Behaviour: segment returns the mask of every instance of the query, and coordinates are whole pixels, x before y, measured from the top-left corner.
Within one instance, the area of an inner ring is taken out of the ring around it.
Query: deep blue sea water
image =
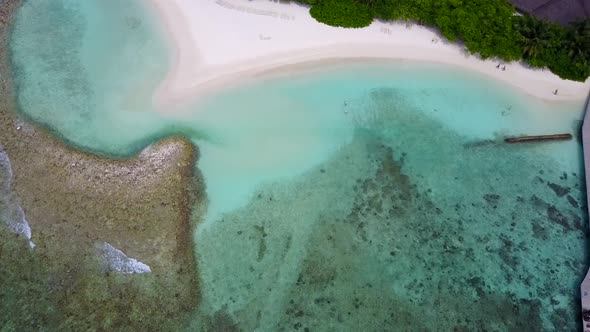
[[[569,132],[577,135],[584,102],[545,103],[478,74],[447,66],[407,61],[341,64],[273,79],[269,78],[218,93],[178,117],[155,112],[151,105],[151,94],[168,69],[169,56],[154,20],[138,1],[109,1],[39,0],[26,2],[20,10],[10,44],[20,111],[54,130],[70,144],[102,154],[127,156],[160,137],[181,132],[191,138],[202,151],[198,165],[206,181],[209,207],[194,236],[203,298],[193,323],[221,312],[245,331],[299,330],[304,331],[471,331],[475,330],[502,331],[576,330],[578,321],[578,286],[587,269],[587,219],[580,142],[510,145],[501,142],[504,136]]]

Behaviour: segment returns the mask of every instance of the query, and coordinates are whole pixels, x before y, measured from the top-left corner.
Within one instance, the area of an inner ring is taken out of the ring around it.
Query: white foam
[[[7,227],[14,233],[26,237],[31,248],[35,248],[35,244],[31,241],[32,234],[31,229],[26,219],[24,211],[20,205],[14,201],[14,197],[11,191],[11,184],[13,173],[10,161],[7,154],[0,147],[0,205],[3,209],[1,216],[4,220]]]
[[[3,151],[0,146],[0,193],[7,193],[10,189],[13,173],[10,161],[7,154]]]
[[[106,242],[96,244],[97,253],[103,260],[104,268],[106,272],[112,272],[122,274],[136,274],[153,272],[149,266],[133,258],[128,257],[125,253]]]
[[[28,241],[31,248],[35,248],[35,244],[31,240],[32,234],[31,229],[25,217],[24,211],[21,206],[17,205],[8,206],[9,210],[12,210],[7,219],[6,217],[6,224],[9,229],[16,234],[24,236]]]

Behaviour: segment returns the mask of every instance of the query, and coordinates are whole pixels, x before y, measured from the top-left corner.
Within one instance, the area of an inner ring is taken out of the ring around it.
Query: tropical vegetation
[[[315,19],[328,25],[352,28],[368,26],[374,19],[387,20],[405,20],[437,28],[444,37],[450,41],[458,41],[463,43],[468,51],[484,58],[496,57],[505,61],[513,61],[521,59],[533,67],[546,67],[564,79],[584,81],[590,76],[590,20],[575,23],[565,27],[529,16],[517,14],[513,6],[506,0],[328,0],[294,0],[310,5],[310,13]]]

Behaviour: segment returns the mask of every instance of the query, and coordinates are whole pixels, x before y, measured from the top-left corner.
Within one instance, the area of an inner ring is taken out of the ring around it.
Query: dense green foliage
[[[372,22],[373,18],[368,6],[355,0],[323,0],[310,9],[310,13],[315,19],[328,25],[352,28],[364,27],[368,25]]]
[[[438,28],[441,34],[450,41],[461,41],[472,54],[478,54],[483,58],[496,57],[505,61],[512,61],[522,59],[533,67],[547,67],[562,78],[580,81],[586,80],[590,75],[590,21],[580,22],[564,27],[528,16],[517,16],[513,6],[506,0],[347,0],[296,0],[312,6],[309,13],[317,20],[330,25],[355,28],[369,25],[373,18],[388,20],[409,20]]]

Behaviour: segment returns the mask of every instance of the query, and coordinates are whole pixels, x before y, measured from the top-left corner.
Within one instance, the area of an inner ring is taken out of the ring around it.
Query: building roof
[[[514,6],[519,10],[539,18],[548,20],[562,25],[566,25],[577,20],[590,19],[590,0],[511,0]]]

